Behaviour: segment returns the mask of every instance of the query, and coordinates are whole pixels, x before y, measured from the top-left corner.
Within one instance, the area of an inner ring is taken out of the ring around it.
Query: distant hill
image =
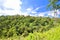
[[[60,18],[54,18],[44,17],[40,17],[26,16],[22,16],[17,15],[13,16],[0,16],[0,38],[1,38],[5,37],[3,38],[8,37],[21,36],[25,37],[29,35],[31,32],[33,35],[34,32],[43,33],[50,30],[52,28],[58,27],[60,23]]]

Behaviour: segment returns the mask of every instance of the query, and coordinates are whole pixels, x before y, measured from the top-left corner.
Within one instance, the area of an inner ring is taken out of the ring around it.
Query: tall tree
[[[50,4],[49,2],[48,7],[50,7],[51,10],[54,10],[54,17],[58,16],[57,15],[57,10],[60,9],[60,0],[49,0]]]

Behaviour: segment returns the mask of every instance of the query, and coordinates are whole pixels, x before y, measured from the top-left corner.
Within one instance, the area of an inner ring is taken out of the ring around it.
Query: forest
[[[37,17],[29,16],[25,16],[21,15],[23,16],[17,15],[13,15],[15,16],[0,16],[0,39],[5,40],[11,40],[9,39],[14,40],[57,40],[58,39],[59,40],[60,38],[60,18],[56,18],[44,17]],[[47,37],[47,38],[46,39],[46,37]],[[53,37],[53,38],[52,39],[52,37]]]
[[[60,10],[60,0],[49,0],[49,4],[47,5],[47,9],[50,9],[52,11],[53,9],[54,13],[54,17],[52,17],[52,18],[48,16],[49,17],[40,17],[42,16],[38,17],[40,16],[36,17],[34,16],[30,16],[28,15],[29,16],[19,15],[15,15],[11,16],[13,15],[9,16],[11,15],[5,15],[7,16],[1,15],[0,18],[0,40],[60,40],[60,18],[57,18],[57,10]]]

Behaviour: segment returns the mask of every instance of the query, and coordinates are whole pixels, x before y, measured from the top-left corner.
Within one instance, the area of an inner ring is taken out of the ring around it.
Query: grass
[[[21,36],[16,36],[8,38],[1,38],[0,40],[60,40],[60,26],[56,26],[58,27],[52,28],[48,31],[41,33],[36,32],[32,33],[29,33],[29,35],[25,37]]]
[[[31,32],[27,38],[26,36],[26,40],[60,40],[60,26],[55,27],[57,28],[53,28],[48,31],[42,33],[38,33],[36,32],[32,34]]]

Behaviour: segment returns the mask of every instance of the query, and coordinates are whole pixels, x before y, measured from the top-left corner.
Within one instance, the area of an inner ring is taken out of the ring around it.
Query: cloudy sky
[[[54,16],[53,13],[55,11],[50,11],[46,9],[46,7],[49,3],[48,0],[0,0],[0,15],[17,15],[15,14],[23,15],[28,16],[26,15],[37,16]],[[57,9],[58,13],[59,15],[59,11]]]

